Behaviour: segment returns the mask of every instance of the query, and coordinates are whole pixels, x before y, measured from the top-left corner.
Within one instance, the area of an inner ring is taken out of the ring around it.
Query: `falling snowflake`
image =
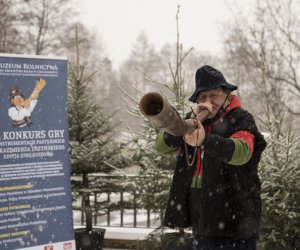
[[[221,231],[222,230],[225,228],[225,223],[223,222],[219,222],[218,227]]]
[[[181,204],[177,204],[176,209],[178,210],[176,211],[181,211],[182,207],[182,205]]]

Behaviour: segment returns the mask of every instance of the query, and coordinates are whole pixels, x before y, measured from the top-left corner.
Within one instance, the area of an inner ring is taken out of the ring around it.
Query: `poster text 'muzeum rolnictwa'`
[[[58,70],[58,68],[56,64],[29,64],[25,63],[21,64],[15,63],[0,63],[0,69],[16,69],[23,70],[21,69],[28,70],[42,70],[49,71],[47,70],[56,71]]]

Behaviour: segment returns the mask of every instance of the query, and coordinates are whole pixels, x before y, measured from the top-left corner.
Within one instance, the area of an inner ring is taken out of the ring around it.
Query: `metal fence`
[[[99,210],[95,209],[93,216],[93,222],[94,226],[116,227],[151,228],[156,228],[161,225],[162,212],[154,213],[150,207],[146,208],[140,202],[138,190],[131,186],[125,187],[121,185],[114,187],[114,190],[108,190],[104,188],[102,191],[93,192],[90,197],[91,205],[97,205],[101,207]],[[73,210],[74,224],[83,225],[85,220],[83,210],[79,211]],[[120,181],[120,177],[105,175],[92,175],[90,178],[94,179],[99,178],[104,182],[117,177]],[[134,183],[139,176],[126,176],[126,181]],[[82,206],[84,205],[80,199],[76,201],[75,200],[73,205]],[[81,178],[79,177],[71,177],[74,178]]]

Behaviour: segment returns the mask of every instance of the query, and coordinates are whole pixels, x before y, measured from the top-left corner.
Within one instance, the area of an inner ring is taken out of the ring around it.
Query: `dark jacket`
[[[226,238],[239,239],[258,238],[259,232],[261,211],[260,182],[257,171],[258,165],[263,151],[266,146],[266,142],[256,126],[253,116],[245,110],[240,108],[236,108],[226,113],[221,119],[210,124],[206,124],[207,132],[203,143],[204,153],[202,161],[203,170],[202,181],[202,188],[191,188],[191,182],[193,174],[195,170],[195,164],[190,167],[187,164],[183,138],[173,136],[165,133],[164,137],[166,144],[173,145],[178,145],[181,149],[176,166],[164,219],[164,225],[171,228],[180,227],[192,227],[194,234],[201,238],[208,239]],[[253,152],[250,159],[246,164],[238,166],[230,165],[225,163],[229,161],[234,149],[234,144],[229,137],[237,131],[248,131],[255,136],[255,142]],[[187,145],[187,150],[189,155],[193,155],[194,149]]]

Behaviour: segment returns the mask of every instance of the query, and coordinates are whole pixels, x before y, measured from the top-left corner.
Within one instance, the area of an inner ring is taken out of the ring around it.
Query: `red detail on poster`
[[[67,250],[72,249],[72,242],[67,242],[63,243],[63,250]]]

